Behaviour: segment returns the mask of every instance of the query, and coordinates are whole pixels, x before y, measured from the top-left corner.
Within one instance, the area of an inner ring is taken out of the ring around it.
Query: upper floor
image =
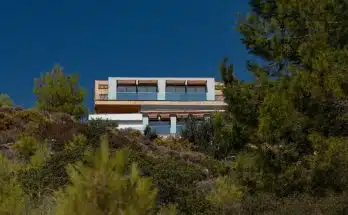
[[[215,78],[141,78],[109,77],[108,80],[95,80],[95,101],[170,101],[223,101],[223,97],[221,89],[221,82],[215,82]]]

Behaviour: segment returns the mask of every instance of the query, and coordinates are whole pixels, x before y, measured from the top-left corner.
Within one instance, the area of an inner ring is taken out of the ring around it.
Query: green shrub
[[[158,196],[159,205],[170,203],[177,205],[179,211],[185,214],[219,214],[214,212],[215,208],[205,197],[206,193],[203,192],[198,188],[197,183],[203,180],[207,179],[207,175],[203,171],[201,166],[191,164],[182,160],[176,160],[164,157],[156,157],[135,151],[131,150],[130,153],[130,160],[137,163],[143,175],[151,176],[155,185],[157,186],[159,191]]]
[[[4,93],[0,93],[0,108],[3,107],[11,107],[13,106],[13,102],[11,98],[7,95],[9,94]]]
[[[89,120],[87,124],[87,128],[84,134],[87,138],[89,143],[92,145],[98,146],[101,136],[108,133],[110,131],[118,127],[118,123],[114,121],[98,119],[94,119],[96,120]]]
[[[68,174],[72,184],[68,186],[63,190],[57,193],[57,215],[69,214],[86,214],[101,215],[106,213],[111,215],[121,214],[130,215],[153,214],[157,192],[149,178],[141,177],[135,164],[133,164],[129,170],[126,151],[122,150],[111,156],[108,142],[104,139],[99,150],[95,153],[87,154],[86,159],[90,165],[84,164],[80,162],[68,165]]]
[[[18,164],[13,163],[6,158],[0,153],[0,214],[9,215],[21,215],[26,205],[26,198],[24,193],[20,185],[17,181],[16,172],[19,168]]]
[[[54,153],[38,168],[35,166],[31,166],[25,169],[21,169],[18,174],[19,180],[24,190],[33,200],[37,201],[44,196],[48,196],[52,194],[56,190],[64,186],[68,183],[68,176],[65,167],[69,164],[74,163],[83,159],[84,152],[86,149],[86,138],[82,136],[76,136],[66,145],[65,149]]]
[[[158,138],[154,140],[155,143],[159,145],[165,146],[173,150],[180,151],[191,151],[193,147],[193,144],[187,140],[179,138],[173,137],[169,137],[165,138]]]
[[[13,145],[13,149],[18,153],[19,157],[25,160],[29,160],[30,157],[34,155],[39,146],[40,143],[33,137],[31,136],[21,136],[17,142]]]

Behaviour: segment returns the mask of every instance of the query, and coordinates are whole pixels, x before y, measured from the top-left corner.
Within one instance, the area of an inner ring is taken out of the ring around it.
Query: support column
[[[165,96],[166,80],[164,79],[159,79],[158,82],[158,87],[157,100],[165,100]]]
[[[215,100],[215,80],[214,78],[211,78],[207,79],[207,90],[206,97],[207,95],[206,99],[209,100]]]
[[[171,115],[170,118],[170,133],[171,135],[175,135],[176,133],[176,125],[177,119],[176,115]]]
[[[117,98],[117,80],[114,78],[109,77],[108,80],[108,100],[116,100]]]
[[[147,126],[148,124],[149,126],[149,118],[147,114],[144,114],[143,117],[142,122],[143,128],[143,132],[144,130]]]

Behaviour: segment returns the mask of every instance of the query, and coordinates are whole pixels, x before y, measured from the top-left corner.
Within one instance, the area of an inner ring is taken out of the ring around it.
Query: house
[[[180,132],[184,125],[184,120],[191,114],[196,117],[209,117],[213,112],[224,111],[225,104],[221,90],[221,83],[215,82],[215,78],[155,78],[133,77],[109,77],[108,80],[96,80],[95,83],[94,109],[95,113],[89,115],[89,120],[96,119],[101,119],[114,120],[118,122],[120,128],[133,128],[143,131],[148,124],[158,135],[174,135]]]

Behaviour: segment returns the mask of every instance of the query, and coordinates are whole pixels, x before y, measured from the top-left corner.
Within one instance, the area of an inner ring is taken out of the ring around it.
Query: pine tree
[[[340,141],[348,136],[347,102],[348,90],[348,64],[346,60],[348,56],[348,21],[348,2],[343,0],[250,0],[252,11],[246,18],[239,21],[238,29],[242,35],[242,41],[250,53],[262,60],[257,63],[253,62],[248,62],[248,70],[254,74],[255,80],[248,83],[244,83],[235,79],[231,70],[228,65],[222,68],[225,85],[224,91],[225,101],[229,104],[226,113],[230,120],[236,135],[242,139],[247,147],[249,142],[257,149],[257,153],[254,165],[255,175],[261,175],[258,179],[252,178],[242,178],[245,184],[262,184],[262,189],[271,190],[283,195],[287,195],[294,192],[310,189],[313,178],[309,180],[303,176],[308,170],[310,162],[317,153],[332,154],[319,150],[310,139],[311,134],[315,134],[325,140],[317,142],[323,144]],[[334,182],[330,183],[322,182],[321,187],[333,187]],[[248,166],[240,164],[240,176]],[[332,172],[328,170],[327,174],[337,174]],[[339,189],[343,189],[345,185],[341,184]],[[311,172],[320,173],[312,169]]]
[[[51,112],[61,112],[69,114],[79,119],[87,112],[84,106],[85,91],[82,89],[78,83],[78,75],[65,75],[60,65],[56,65],[51,72],[46,73],[41,75],[41,77],[35,80],[34,92],[37,98],[37,102],[36,104],[39,109]]]
[[[57,201],[58,205],[57,210],[57,215],[72,214],[90,215],[119,214],[130,215],[153,214],[157,191],[153,186],[149,178],[141,177],[138,169],[135,164],[132,164],[130,169],[128,169],[127,152],[126,150],[117,151],[114,156],[110,152],[107,139],[103,138],[101,145],[98,151],[94,153],[90,152],[86,154],[86,159],[90,164],[84,164],[80,162],[74,165],[69,165],[67,169],[72,184],[57,194]]]

